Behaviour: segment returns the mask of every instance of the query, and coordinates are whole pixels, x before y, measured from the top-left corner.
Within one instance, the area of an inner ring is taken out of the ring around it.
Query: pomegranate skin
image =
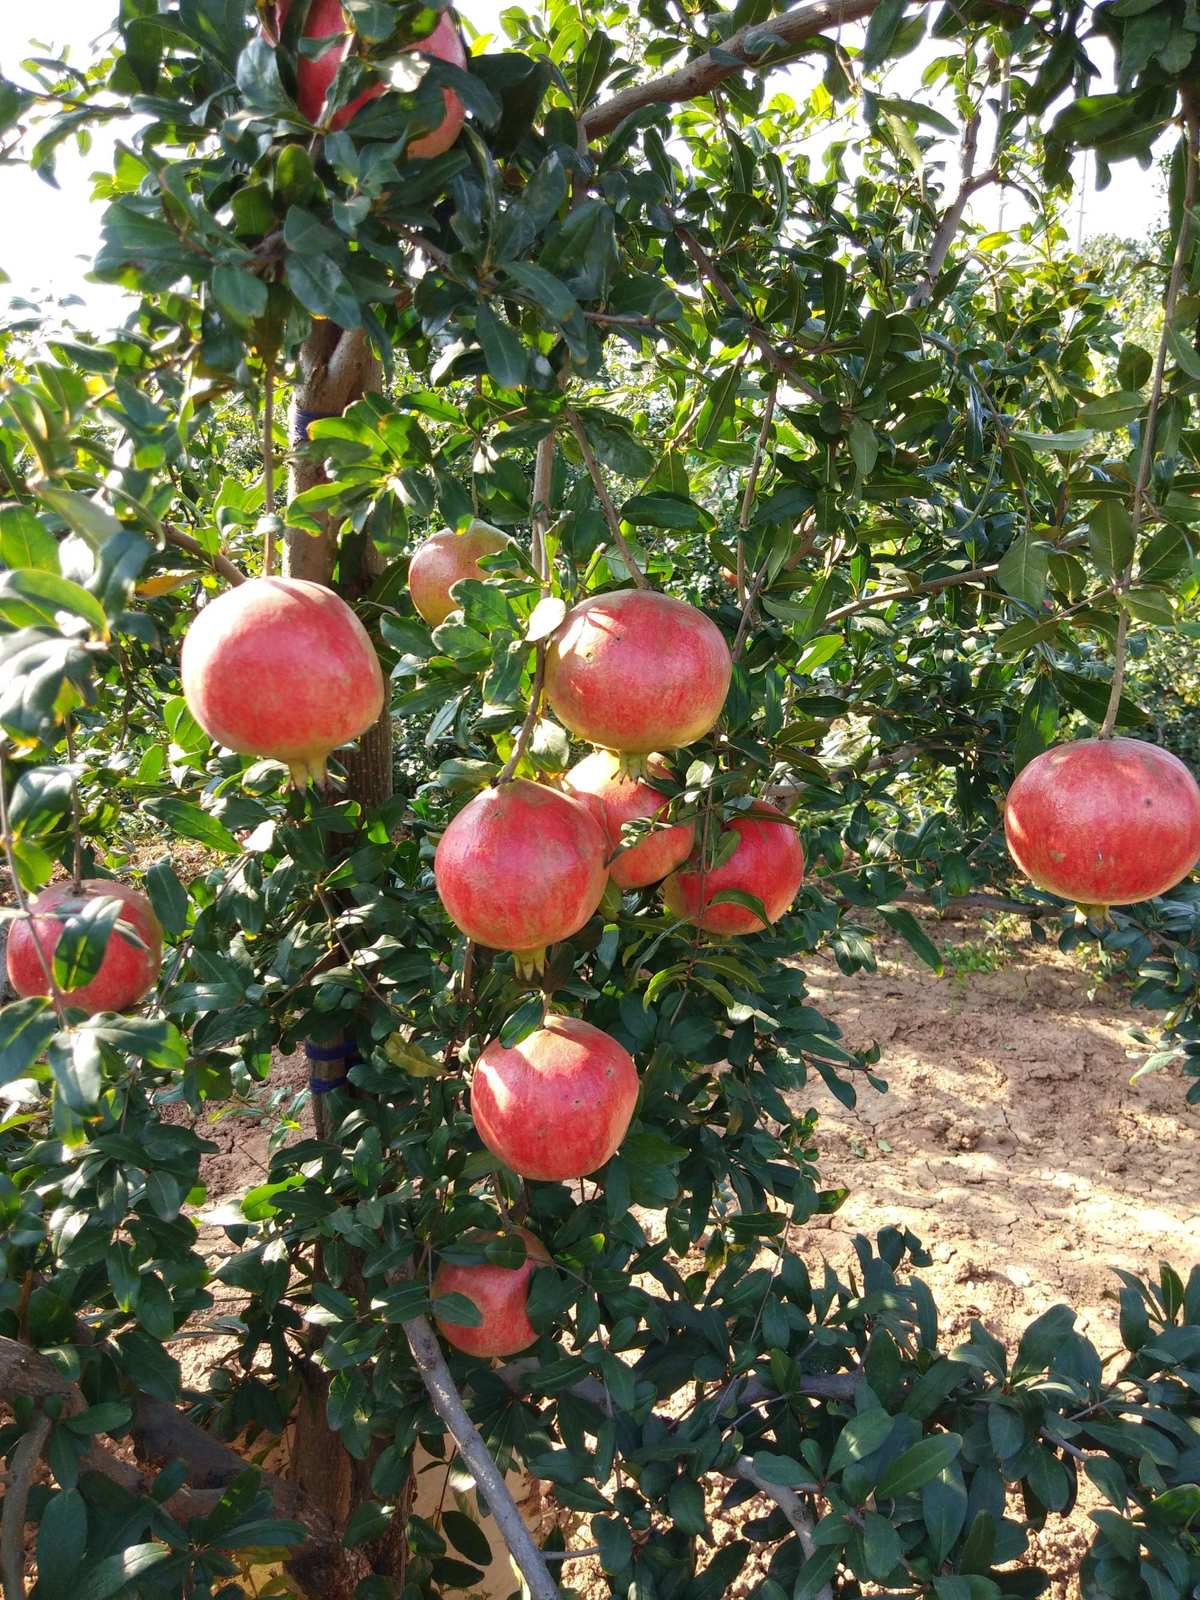
[[[449,1344],[468,1354],[485,1357],[503,1357],[515,1354],[536,1341],[537,1334],[529,1320],[527,1309],[530,1278],[537,1267],[552,1261],[544,1245],[528,1230],[518,1227],[514,1230],[525,1240],[527,1258],[518,1269],[483,1263],[470,1265],[441,1262],[431,1284],[434,1298],[454,1293],[462,1294],[477,1306],[484,1320],[477,1328],[435,1320],[439,1333]],[[465,1236],[465,1241],[483,1243],[501,1236],[476,1230]]]
[[[638,1077],[632,1057],[612,1037],[578,1018],[547,1014],[541,1027],[510,1049],[493,1038],[476,1061],[471,1090],[471,1107],[475,1125],[485,1145],[521,1177],[545,1181],[560,1181],[589,1175],[603,1166],[618,1148],[628,1128],[638,1097]]]
[[[692,822],[660,828],[631,845],[621,846],[622,826],[626,822],[655,816],[666,809],[670,801],[647,781],[622,775],[618,758],[607,750],[597,750],[577,763],[565,776],[566,787],[584,801],[598,802],[613,854],[609,861],[609,875],[622,890],[643,887],[662,880],[686,860],[694,844],[695,830]],[[646,762],[648,777],[663,776],[668,770],[661,755],[652,754]]]
[[[48,995],[49,988],[38,952],[38,945],[50,965],[64,928],[62,917],[88,899],[117,898],[123,902],[119,920],[129,924],[148,948],[142,949],[129,941],[117,926],[112,930],[98,973],[87,983],[62,994],[66,1005],[93,1014],[104,1011],[122,1011],[139,1002],[157,981],[162,959],[162,928],[147,897],[127,884],[105,879],[85,879],[79,894],[69,881],[52,884],[31,901],[35,922],[22,919],[11,922],[7,948],[7,968],[10,985],[18,996]]]
[[[423,619],[432,626],[439,626],[458,606],[449,592],[457,581],[468,578],[486,579],[488,575],[479,565],[480,558],[503,550],[509,542],[504,533],[485,522],[476,519],[461,534],[447,528],[425,540],[414,553],[410,561],[408,583],[414,606]]]
[[[318,124],[329,90],[348,49],[348,40],[339,45],[333,44],[314,59],[301,57],[298,67],[297,102],[306,120]],[[408,155],[431,157],[446,152],[457,138],[464,119],[464,108],[459,95],[444,89],[445,118],[437,128],[413,141],[407,148]],[[451,14],[443,13],[430,35],[412,44],[405,53],[419,52],[464,68],[468,59]],[[340,0],[312,0],[305,22],[305,38],[312,39],[348,34],[349,26]],[[344,129],[363,106],[387,92],[388,84],[380,83],[370,87],[334,115],[329,124],[330,132]],[[291,9],[291,0],[277,0],[275,14],[277,35],[282,28]]]
[[[1128,905],[1166,892],[1187,877],[1200,858],[1200,787],[1185,764],[1166,750],[1135,738],[1088,739],[1053,747],[1027,763],[1010,788],[1005,805],[1005,833],[1009,851],[1017,866],[1038,886],[1066,900],[1089,906]]]
[[[632,589],[590,597],[572,608],[551,640],[546,653],[545,692],[559,720],[577,736],[604,748],[636,756],[678,748],[703,736],[715,725],[724,704],[732,673],[731,653],[720,630],[702,612],[682,601],[653,591]]]
[[[184,695],[193,716],[214,740],[238,752],[285,761],[297,786],[323,779],[328,752],[364,733],[378,718],[384,705],[384,680],[373,645],[355,614],[334,591],[306,580],[257,577],[226,591],[200,611],[185,635],[181,658]]]
[[[730,859],[703,876],[703,908],[701,904],[701,876],[698,865],[676,871],[664,884],[664,901],[672,914],[698,924],[707,932],[725,937],[762,931],[763,923],[751,909],[734,903],[709,904],[714,895],[729,888],[754,894],[762,903],[772,924],[788,910],[804,879],[804,852],[796,831],[779,810],[760,802],[748,813],[728,820],[721,831],[735,831],[740,839]]]
[[[605,830],[584,805],[567,795],[524,779],[482,791],[452,819],[436,848],[434,869],[438,892],[452,921],[467,937],[485,946],[516,952],[518,970],[527,974],[541,969],[545,946],[568,938],[585,925],[599,905],[607,880]]]

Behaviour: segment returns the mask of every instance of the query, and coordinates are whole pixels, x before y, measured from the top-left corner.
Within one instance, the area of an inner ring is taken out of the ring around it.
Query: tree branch
[[[806,3],[763,22],[748,24],[679,69],[648,82],[621,91],[588,112],[583,119],[583,133],[590,143],[615,129],[626,117],[645,106],[690,101],[706,94],[724,80],[747,70],[763,71],[790,61],[816,47],[816,35],[872,14],[880,0],[829,0],[825,3]],[[771,47],[783,47],[778,54]]]
[[[675,234],[688,251],[702,277],[710,283],[727,307],[743,318],[746,336],[777,371],[787,377],[792,386],[814,401],[821,401],[823,397],[803,376],[796,360],[779,350],[764,331],[746,317],[745,307],[718,269],[715,263],[689,229],[678,223],[675,228]]]
[[[947,588],[967,583],[983,582],[998,571],[998,563],[985,566],[929,581],[906,588],[877,592],[846,604],[830,612],[825,619],[825,624],[839,621],[858,612],[891,602],[939,592]]]
[[[642,590],[650,587],[635,559],[621,531],[620,520],[578,416],[573,409],[568,408],[565,413],[574,434],[603,510],[613,540],[636,586]]]
[[[751,1484],[778,1506],[797,1535],[806,1559],[811,1559],[817,1550],[813,1537],[815,1524],[800,1496],[792,1489],[768,1480],[758,1473],[750,1456],[740,1456],[733,1467],[735,1474]],[[831,1588],[827,1582],[817,1591],[816,1600],[831,1600]]]
[[[5,1490],[0,1528],[0,1582],[5,1600],[25,1600],[24,1569],[24,1535],[28,1498],[33,1476],[41,1457],[51,1430],[51,1419],[40,1413],[14,1450]]]
[[[161,531],[165,542],[198,557],[224,578],[232,585],[237,585],[246,581],[246,574],[228,558],[220,553],[212,553],[191,536],[171,527],[164,525]]]
[[[491,1513],[534,1600],[558,1600],[559,1590],[514,1502],[502,1475],[467,1413],[429,1321],[421,1315],[402,1324],[407,1341],[432,1404],[446,1426],[464,1462],[486,1500]]]

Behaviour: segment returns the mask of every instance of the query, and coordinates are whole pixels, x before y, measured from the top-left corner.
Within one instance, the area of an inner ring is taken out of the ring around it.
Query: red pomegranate
[[[607,842],[602,828],[585,806],[564,794],[531,781],[517,780],[481,792],[454,817],[442,836],[435,853],[435,876],[439,894],[451,919],[470,939],[489,947],[514,951],[518,972],[528,976],[542,969],[545,946],[568,938],[586,924],[598,906],[606,885]]]
[[[488,575],[479,565],[480,558],[503,550],[509,542],[503,533],[486,522],[476,519],[460,533],[448,528],[433,535],[421,544],[411,558],[408,577],[410,595],[419,614],[432,626],[437,626],[458,607],[449,592],[455,583],[466,578],[484,579]]]
[[[1135,738],[1086,739],[1048,749],[1026,765],[1009,790],[1005,810],[1005,837],[1014,862],[1037,885],[1066,900],[1089,906],[1125,905],[1162,894],[1184,879],[1200,859],[1200,788],[1186,766],[1170,752]]]
[[[687,745],[710,731],[720,714],[730,683],[732,663],[728,646],[716,624],[690,604],[653,591],[633,589],[593,596],[572,608],[550,642],[546,656],[546,694],[557,716],[572,732],[591,743],[635,757]],[[626,761],[626,770],[635,770],[640,763]]]
[[[638,1078],[633,1059],[614,1038],[587,1023],[571,1017],[547,1014],[541,1027],[509,1049],[493,1038],[476,1061],[471,1088],[471,1108],[476,1128],[487,1147],[521,1177],[556,1182],[586,1176],[601,1168],[619,1146],[628,1128],[638,1096]]]
[[[700,925],[705,931],[724,937],[762,931],[762,920],[749,908],[729,901],[712,906],[712,898],[724,890],[738,890],[758,897],[773,924],[790,906],[803,882],[804,858],[802,845],[794,828],[778,810],[759,801],[750,812],[727,820],[721,831],[733,831],[740,837],[732,855],[720,866],[703,874],[703,906],[701,900],[701,874],[698,863],[676,872],[664,883],[664,901],[672,914]]]
[[[485,1263],[472,1264],[440,1263],[432,1283],[434,1298],[458,1292],[476,1305],[482,1316],[482,1325],[471,1327],[436,1319],[438,1330],[448,1343],[469,1354],[487,1357],[506,1357],[527,1348],[538,1337],[527,1316],[529,1281],[536,1268],[552,1260],[544,1245],[525,1228],[514,1229],[524,1239],[527,1253],[525,1261],[517,1269]],[[502,1236],[475,1230],[464,1236],[464,1242],[483,1244]]]
[[[314,58],[301,56],[298,67],[297,103],[303,115],[313,124],[319,123],[326,99],[350,43],[345,37]],[[407,154],[430,158],[446,151],[455,142],[465,117],[461,99],[449,89],[444,89],[445,117],[437,128],[410,143]],[[461,68],[466,66],[467,57],[451,12],[444,12],[430,34],[408,47],[404,53],[419,52]],[[313,39],[349,34],[350,26],[340,0],[311,0],[304,25],[304,38]],[[384,94],[390,85],[381,82],[370,87],[334,115],[329,124],[330,131],[342,130],[366,103]],[[276,0],[275,13],[276,35],[283,29],[293,0]]]
[[[123,883],[104,879],[86,879],[78,892],[69,881],[52,884],[31,902],[34,922],[22,918],[11,922],[7,948],[7,968],[10,984],[19,997],[50,994],[38,947],[51,967],[67,916],[82,909],[88,901],[117,897],[122,903],[118,923],[112,930],[98,971],[89,982],[62,994],[66,1005],[93,1014],[104,1011],[122,1011],[137,1003],[156,983],[162,960],[162,928],[146,895]],[[127,923],[146,947],[131,942],[119,924]]]
[[[384,705],[384,684],[379,662],[368,635],[354,613],[335,592],[316,583],[297,579],[257,578],[227,590],[200,612],[185,635],[181,658],[183,689],[191,713],[213,740],[238,752],[285,761],[297,786],[323,781],[328,752],[364,733],[378,718]]]
[[[626,822],[655,816],[666,810],[669,800],[648,782],[621,774],[619,759],[610,751],[598,750],[581,760],[566,774],[565,783],[569,790],[583,800],[598,801],[612,851],[618,852],[609,860],[609,874],[623,891],[658,882],[686,860],[694,843],[695,828],[691,822],[657,829],[630,845],[622,846],[622,826]],[[652,754],[647,761],[648,777],[665,776],[669,770],[661,755]]]

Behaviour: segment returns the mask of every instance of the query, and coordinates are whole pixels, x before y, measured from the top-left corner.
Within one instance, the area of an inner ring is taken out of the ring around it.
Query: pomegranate
[[[297,787],[323,780],[328,752],[364,733],[378,718],[384,705],[384,682],[375,649],[356,615],[337,594],[322,585],[299,579],[255,578],[226,591],[200,611],[185,635],[181,658],[183,689],[191,714],[214,740],[238,752],[277,759],[287,764]]]
[[[527,1348],[538,1337],[527,1316],[529,1281],[536,1268],[552,1260],[544,1245],[526,1229],[518,1227],[514,1230],[524,1239],[527,1253],[525,1261],[516,1269],[483,1262],[475,1264],[440,1263],[432,1283],[434,1298],[458,1292],[476,1305],[482,1316],[482,1325],[471,1327],[436,1319],[438,1330],[448,1343],[469,1354],[488,1357],[506,1357]],[[502,1236],[475,1230],[464,1236],[464,1242],[483,1244]]]
[[[605,887],[607,844],[603,829],[586,807],[571,797],[533,782],[518,779],[481,792],[453,818],[438,844],[435,856],[435,876],[439,894],[451,919],[467,937],[489,947],[514,951],[518,973],[527,976],[542,970],[546,945],[568,938],[584,926],[598,906]]]
[[[298,65],[297,103],[303,115],[314,124],[319,122],[330,88],[350,46],[346,37],[314,58],[301,56]],[[455,142],[465,117],[461,99],[449,89],[443,89],[445,116],[437,128],[408,144],[407,154],[430,158],[446,151]],[[407,47],[404,53],[419,52],[462,68],[468,60],[451,12],[444,12],[430,34]],[[304,37],[309,40],[348,34],[350,27],[340,0],[311,0],[304,25]],[[328,127],[332,132],[344,128],[364,105],[384,94],[390,85],[378,82],[333,115]],[[291,0],[276,0],[275,13],[276,35],[282,30],[291,8]]]
[[[502,532],[486,522],[476,519],[461,534],[449,528],[433,535],[421,544],[411,558],[408,577],[410,595],[419,614],[432,626],[437,626],[458,607],[449,591],[455,583],[466,578],[484,579],[487,575],[479,565],[480,558],[498,552],[507,546],[508,540]]]
[[[571,1017],[547,1014],[542,1025],[511,1049],[493,1038],[476,1061],[471,1088],[471,1108],[476,1128],[487,1147],[521,1177],[551,1181],[584,1177],[598,1170],[613,1155],[627,1131],[638,1096],[638,1078],[633,1059],[614,1038],[587,1023]]]
[[[565,776],[566,785],[580,800],[597,802],[612,850],[618,852],[609,859],[609,874],[623,891],[658,882],[686,860],[693,846],[695,830],[692,822],[657,829],[634,843],[622,846],[622,825],[628,821],[655,816],[666,810],[669,800],[648,782],[621,774],[619,759],[610,751],[598,750],[581,760]],[[652,754],[646,763],[649,777],[666,775],[668,769],[661,755]]]
[[[1019,868],[1037,885],[1066,900],[1089,906],[1125,905],[1162,894],[1184,879],[1200,859],[1200,788],[1186,766],[1170,752],[1135,738],[1086,739],[1048,749],[1026,765],[1009,790],[1005,810],[1005,831],[1009,852]]]
[[[688,744],[710,731],[720,714],[731,681],[732,663],[726,640],[713,622],[690,604],[652,591],[632,589],[594,596],[579,603],[567,615],[547,648],[545,686],[550,705],[568,729],[593,744],[637,758]],[[623,762],[625,770],[636,771],[645,761]]]
[[[757,896],[773,924],[790,906],[803,881],[804,857],[802,845],[794,828],[778,810],[760,802],[748,813],[729,819],[721,830],[736,832],[739,840],[731,856],[715,869],[702,874],[698,863],[675,872],[664,884],[664,900],[671,913],[700,925],[705,931],[724,937],[761,931],[764,923],[750,908],[731,902],[711,905],[712,898],[724,890],[737,890]]]
[[[85,879],[78,892],[70,881],[51,884],[31,902],[34,920],[21,919],[11,922],[7,948],[7,970],[10,983],[17,996],[47,995],[51,992],[38,948],[50,966],[67,918],[90,901],[115,897],[122,902],[118,924],[112,928],[99,970],[90,981],[62,994],[66,1005],[93,1014],[104,1011],[122,1011],[140,1001],[156,982],[162,961],[162,928],[146,895],[128,885],[107,879]],[[130,941],[119,924],[129,924],[146,948]]]

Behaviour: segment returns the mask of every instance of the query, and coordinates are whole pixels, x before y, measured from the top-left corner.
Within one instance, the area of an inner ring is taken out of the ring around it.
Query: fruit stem
[[[638,565],[621,531],[620,520],[578,416],[569,406],[565,414],[574,434],[603,510],[612,538],[633,581],[638,588],[648,589],[650,585]]]
[[[1131,580],[1153,460],[1157,419],[1163,394],[1167,354],[1191,239],[1191,226],[1197,191],[1198,147],[1200,143],[1200,119],[1187,87],[1182,90],[1183,118],[1185,133],[1185,189],[1170,277],[1164,303],[1163,322],[1157,350],[1150,397],[1141,436],[1138,467],[1132,509],[1133,542],[1129,561],[1117,587],[1121,602],[1114,652],[1110,695],[1099,737],[1107,740],[1113,736],[1123,683],[1129,614],[1123,595]]]
[[[263,575],[270,578],[274,573],[276,554],[276,538],[273,520],[275,500],[274,415],[274,388],[275,370],[273,357],[268,356],[265,362],[262,446],[263,458],[264,514],[266,519],[263,564]]]

